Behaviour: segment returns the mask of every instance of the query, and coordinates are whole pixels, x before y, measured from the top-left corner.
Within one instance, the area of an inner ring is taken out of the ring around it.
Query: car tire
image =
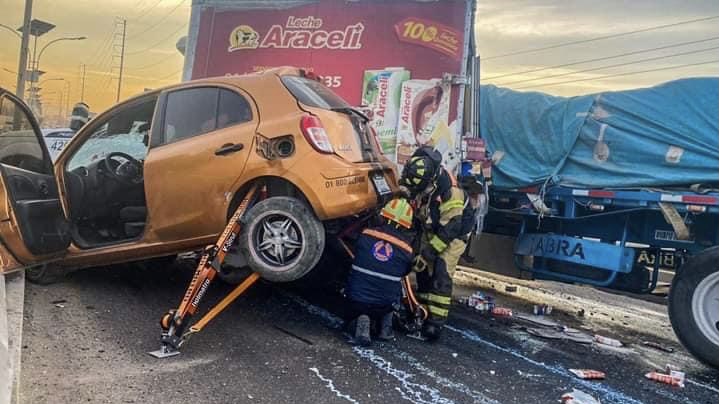
[[[251,208],[243,219],[243,228],[240,235],[239,245],[248,262],[249,267],[265,279],[274,282],[290,282],[300,279],[316,265],[322,256],[325,244],[325,230],[323,225],[307,205],[297,198],[280,196],[268,198],[259,202]]]
[[[683,265],[675,276],[670,290],[668,310],[671,323],[678,338],[687,350],[698,359],[706,364],[719,369],[719,245],[705,250],[691,258]]]
[[[40,285],[48,285],[60,282],[68,272],[66,269],[52,264],[42,264],[27,268],[25,271],[25,277],[29,282]]]

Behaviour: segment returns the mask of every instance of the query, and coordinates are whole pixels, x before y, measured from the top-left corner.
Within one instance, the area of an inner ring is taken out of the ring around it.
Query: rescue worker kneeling
[[[398,198],[392,200],[383,207],[375,224],[362,232],[355,245],[355,255],[345,291],[347,302],[348,319],[352,320],[350,324],[350,331],[353,335],[354,342],[365,347],[371,343],[371,330],[373,323],[379,329],[378,338],[384,340],[393,339],[392,322],[394,307],[399,303],[402,296],[401,279],[410,272],[413,258],[413,244],[414,234],[412,230],[413,210],[407,199]]]

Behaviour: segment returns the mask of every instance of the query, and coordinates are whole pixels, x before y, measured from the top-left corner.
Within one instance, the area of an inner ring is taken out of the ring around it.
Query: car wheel
[[[292,197],[272,197],[259,202],[249,210],[243,220],[244,225],[240,237],[240,245],[251,269],[261,275],[264,279],[275,282],[289,282],[299,279],[309,272],[318,262],[324,249],[325,241],[324,226],[304,202]]]
[[[690,259],[681,268],[673,280],[669,296],[669,316],[674,330],[682,344],[698,359],[709,365],[719,369],[719,246],[707,249]]]
[[[47,285],[59,282],[63,279],[67,272],[67,270],[56,265],[50,264],[43,264],[30,267],[25,270],[25,278],[32,283],[42,285]]]

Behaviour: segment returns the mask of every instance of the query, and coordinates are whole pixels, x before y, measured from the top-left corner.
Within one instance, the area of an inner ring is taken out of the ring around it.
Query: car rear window
[[[334,108],[342,108],[349,107],[349,104],[340,97],[334,93],[320,82],[297,76],[282,76],[282,82],[288,89],[293,96],[301,103],[308,106],[330,110]]]

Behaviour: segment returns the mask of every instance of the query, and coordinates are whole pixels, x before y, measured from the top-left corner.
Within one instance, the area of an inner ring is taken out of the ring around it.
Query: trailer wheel
[[[673,280],[669,296],[669,315],[673,328],[679,339],[689,352],[704,363],[719,369],[719,245],[705,250],[692,258],[680,268]]]
[[[250,268],[265,279],[274,282],[289,282],[299,279],[309,272],[319,261],[325,246],[325,231],[323,225],[306,204],[296,198],[280,196],[268,198],[259,202],[247,212],[247,216],[243,219],[244,225],[239,241],[240,248],[247,259]]]

